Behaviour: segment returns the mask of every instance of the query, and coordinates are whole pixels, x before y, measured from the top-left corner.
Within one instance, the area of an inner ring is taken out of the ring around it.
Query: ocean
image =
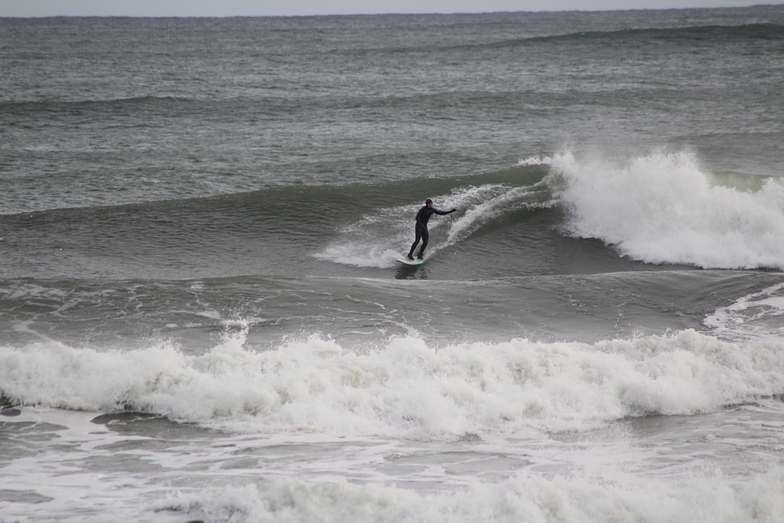
[[[649,522],[784,522],[784,51],[784,5],[726,9],[243,18],[0,18],[0,459],[0,522]],[[430,219],[430,242],[421,268],[398,264],[414,240],[414,216],[427,197],[452,214]]]

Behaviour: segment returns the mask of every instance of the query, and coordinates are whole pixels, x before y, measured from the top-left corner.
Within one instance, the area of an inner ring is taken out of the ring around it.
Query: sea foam
[[[551,180],[569,214],[566,229],[570,234],[585,238],[597,238],[616,247],[625,256],[651,263],[687,264],[707,268],[784,268],[784,183],[774,178],[766,179],[756,191],[717,184],[716,177],[701,169],[694,155],[689,153],[656,153],[636,158],[622,164],[603,159],[576,158],[571,152],[563,152],[552,159],[553,176]]]
[[[779,521],[784,515],[784,469],[775,469],[752,480],[734,480],[710,473],[699,473],[685,481],[657,478],[632,477],[622,472],[603,470],[592,476],[567,478],[550,478],[522,473],[507,481],[495,484],[476,483],[466,491],[422,494],[390,486],[351,484],[347,482],[309,482],[292,479],[266,481],[239,487],[207,490],[196,494],[180,494],[158,504],[158,509],[181,512],[210,521],[255,522],[299,521],[420,522],[492,521],[497,522],[547,522],[646,521],[650,522],[695,521],[734,522]]]
[[[770,341],[740,345],[688,330],[669,335],[595,343],[535,343],[520,338],[501,343],[467,343],[435,347],[416,337],[393,338],[382,346],[356,351],[317,336],[287,343],[274,350],[259,351],[246,346],[240,333],[201,355],[189,355],[167,345],[122,352],[72,348],[59,343],[40,343],[21,348],[0,348],[0,392],[11,401],[62,408],[100,411],[137,410],[236,431],[267,432],[305,431],[346,434],[451,439],[467,434],[510,434],[531,430],[554,431],[590,429],[628,416],[709,412],[727,405],[784,392],[784,346]]]

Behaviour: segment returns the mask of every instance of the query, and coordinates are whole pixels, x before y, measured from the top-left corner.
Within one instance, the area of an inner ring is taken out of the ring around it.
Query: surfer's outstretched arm
[[[444,211],[438,210],[433,208],[432,210],[437,214],[442,215],[447,215],[457,211],[457,209],[456,208],[452,208],[454,209],[448,211]]]

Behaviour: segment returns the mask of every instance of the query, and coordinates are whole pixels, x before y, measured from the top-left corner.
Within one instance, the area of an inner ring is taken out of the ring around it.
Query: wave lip
[[[565,227],[570,235],[585,238],[596,238],[616,247],[623,255],[650,263],[684,264],[707,268],[741,269],[768,268],[784,269],[784,182],[775,178],[767,178],[755,192],[720,183],[717,177],[703,171],[691,153],[656,153],[634,159],[625,165],[616,165],[609,161],[579,159],[567,152],[556,156],[553,161],[554,176],[551,181],[569,215]]]

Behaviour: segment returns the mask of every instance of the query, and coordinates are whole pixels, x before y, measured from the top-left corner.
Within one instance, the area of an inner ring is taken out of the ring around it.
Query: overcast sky
[[[0,0],[0,16],[111,16],[285,16],[339,14],[482,12],[503,11],[537,11],[647,9],[702,7],[736,7],[763,4],[783,4],[783,0],[539,0]]]

